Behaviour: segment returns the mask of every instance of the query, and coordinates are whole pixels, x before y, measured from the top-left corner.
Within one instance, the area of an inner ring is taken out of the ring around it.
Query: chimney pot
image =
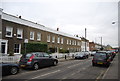
[[[57,31],[59,31],[59,28],[57,28]]]
[[[18,17],[21,19],[21,16]]]

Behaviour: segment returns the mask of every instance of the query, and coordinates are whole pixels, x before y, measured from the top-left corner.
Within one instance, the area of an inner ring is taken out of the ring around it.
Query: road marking
[[[113,60],[110,65],[106,71],[105,72],[102,78],[103,80],[104,78],[105,77],[107,72],[109,71],[110,67],[113,62]]]
[[[37,72],[43,71],[48,69],[50,68],[46,68],[37,70],[34,71],[33,69],[33,71],[20,73],[20,75],[25,74]]]
[[[81,64],[77,64],[73,65],[66,68],[71,68],[75,66],[80,65]]]
[[[91,61],[92,60],[88,60],[85,62],[81,62],[78,64],[73,65],[66,68],[71,68],[81,64],[84,63]]]
[[[97,80],[101,78],[100,77],[104,74],[104,71],[101,71],[100,75],[97,77],[95,81],[99,81]]]
[[[56,73],[62,70],[56,70],[56,71],[48,73],[38,76],[37,76],[33,78],[30,79],[36,79],[40,77],[47,76],[47,75]]]

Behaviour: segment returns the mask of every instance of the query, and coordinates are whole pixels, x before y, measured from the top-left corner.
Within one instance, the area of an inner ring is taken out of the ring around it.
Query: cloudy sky
[[[78,0],[2,0],[2,5],[1,3],[0,7],[2,7],[4,12],[17,16],[17,15],[21,15],[22,17],[23,18],[31,21],[36,22],[45,26],[51,28],[55,30],[59,27],[60,31],[73,35],[78,35],[81,37],[83,36],[84,38],[85,28],[87,28],[87,39],[88,39],[95,42],[100,43],[100,37],[102,37],[104,46],[105,45],[109,45],[108,44],[114,47],[118,46],[118,2],[119,0]],[[117,22],[114,24],[112,24],[112,22]]]

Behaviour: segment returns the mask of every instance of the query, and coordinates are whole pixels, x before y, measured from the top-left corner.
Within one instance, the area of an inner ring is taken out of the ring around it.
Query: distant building
[[[89,40],[88,40],[83,37],[81,37],[81,51],[85,51],[85,48],[87,52],[88,50],[89,52]],[[84,46],[86,45],[86,47]],[[85,44],[85,43],[86,43],[86,44]]]
[[[96,50],[95,45],[95,43],[93,42],[89,42],[89,50],[92,51]]]
[[[107,45],[106,48],[106,50],[112,50],[112,47],[109,45]]]

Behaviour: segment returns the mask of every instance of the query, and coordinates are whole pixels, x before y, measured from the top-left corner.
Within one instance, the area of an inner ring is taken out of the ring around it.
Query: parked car
[[[0,63],[0,68],[2,68],[2,75],[6,75],[10,74],[14,75],[18,73],[19,71],[19,65],[17,64],[5,63]]]
[[[94,55],[96,52],[97,51],[92,51],[91,54],[91,56],[95,56]]]
[[[111,57],[107,54],[109,53],[103,52],[96,52],[98,53],[94,54],[93,58],[92,63],[93,66],[98,65],[104,65],[108,67],[110,65],[111,59]]]
[[[21,68],[31,68],[35,70],[37,70],[41,67],[49,66],[53,65],[57,65],[58,61],[56,58],[51,58],[53,57],[48,54],[43,52],[31,52],[33,53],[28,53],[22,56],[20,60],[19,65]]]
[[[112,52],[113,58],[116,56],[116,51],[114,50],[110,50],[111,54]]]
[[[84,59],[87,58],[87,55],[83,52],[78,52],[77,54],[76,52],[75,59],[82,59],[80,58]]]
[[[84,51],[85,54],[87,58],[89,57],[90,53],[88,51]]]

